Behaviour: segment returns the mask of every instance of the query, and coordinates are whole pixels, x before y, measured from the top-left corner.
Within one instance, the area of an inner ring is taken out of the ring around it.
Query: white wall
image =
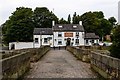
[[[49,46],[53,47],[53,35],[42,35],[42,45],[51,45]],[[52,39],[50,41],[49,39],[47,43],[44,43],[44,38],[49,38],[47,37],[52,37]]]
[[[13,42],[9,43],[9,49],[11,49],[13,43],[15,45],[15,49],[22,49],[29,48],[33,48],[33,42]]]
[[[40,39],[41,35],[33,35],[34,40],[33,38],[34,41],[33,42],[34,44],[33,43],[34,47],[35,48],[39,48],[41,45]],[[35,38],[38,38],[38,43],[35,43]]]
[[[73,46],[78,46],[83,45],[84,45],[84,37],[83,36],[85,35],[81,35],[85,33],[83,32],[79,32],[79,38],[78,36],[79,42],[79,44],[77,45],[75,43],[76,38],[77,40],[76,33],[77,32],[71,32],[69,33],[73,33],[73,37],[64,37],[64,33],[66,32],[62,32],[62,37],[58,37],[58,32],[54,32],[53,35],[54,33],[54,45],[52,45],[56,47],[61,46],[66,46],[67,39],[66,41],[65,38],[68,39],[66,38],[71,38],[71,43],[73,43]],[[58,39],[61,39],[62,41],[62,45],[58,45]],[[72,40],[73,39],[75,40]],[[55,42],[55,40],[56,40],[56,41]]]
[[[94,40],[94,43],[99,43],[99,39],[85,39],[85,45],[92,46],[93,45],[91,41]],[[86,40],[88,40],[88,44],[86,44]]]
[[[49,46],[53,47],[53,35],[36,35],[32,36],[34,37],[34,47],[37,48],[38,48],[42,45],[51,45]],[[44,43],[44,38],[49,38],[47,37],[52,37],[52,39],[47,42],[49,43]],[[38,43],[35,43],[35,38],[38,38]],[[40,40],[40,39],[42,39],[42,44]]]

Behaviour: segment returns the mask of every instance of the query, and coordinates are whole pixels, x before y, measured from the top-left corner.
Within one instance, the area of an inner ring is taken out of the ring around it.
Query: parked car
[[[111,46],[112,44],[112,42],[99,42],[99,45],[102,46]]]
[[[112,44],[112,42],[104,42],[105,46],[111,46]],[[104,46],[104,45],[103,44],[103,46]]]

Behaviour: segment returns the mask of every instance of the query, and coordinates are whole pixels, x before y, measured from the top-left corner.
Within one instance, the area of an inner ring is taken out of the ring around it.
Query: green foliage
[[[58,23],[61,24],[68,24],[68,21],[67,21],[62,18],[61,18]]]
[[[113,33],[113,43],[110,50],[111,54],[111,56],[115,57],[120,59],[120,25],[117,27],[116,27],[115,31]]]
[[[114,25],[116,25],[114,24],[118,21],[113,17],[111,17],[108,19],[111,24]]]
[[[69,13],[68,18],[68,24],[72,23],[71,22],[71,17]]]
[[[73,15],[72,22],[74,24],[79,24],[80,18],[80,16],[76,14],[76,11]]]
[[[16,8],[16,11],[12,13],[12,15],[8,18],[10,19],[6,21],[3,25],[2,30],[4,32],[2,32],[4,35],[3,39],[5,44],[8,44],[10,42],[22,41],[26,42],[33,41],[33,31],[35,27],[39,28],[43,28],[52,27],[52,22],[53,20],[57,22],[58,22],[58,18],[54,15],[55,14],[51,12],[45,7],[39,8],[37,7],[34,11],[34,13],[31,8],[19,7],[20,8]]]
[[[83,21],[83,25],[86,31],[89,32],[93,32],[100,36],[101,40],[103,36],[110,34],[111,31],[113,27],[111,26],[113,26],[110,22],[110,21],[104,18],[104,16],[103,12],[99,11],[101,12],[87,12],[82,15],[81,16],[81,20]]]
[[[57,24],[58,20],[57,16],[55,16],[55,14],[51,12],[45,7],[36,7],[35,11],[34,9],[33,18],[35,27],[40,28],[51,28],[52,27],[52,23],[53,19]]]
[[[11,14],[13,15],[8,18],[10,19],[6,21],[3,25],[3,26],[2,30],[4,35],[3,38],[5,44],[8,44],[10,42],[19,41],[23,41],[27,42],[28,41],[32,41],[32,37],[33,33],[32,35],[34,27],[34,26],[31,18],[33,13],[31,8],[28,8],[20,7],[15,9],[17,10]]]
[[[50,28],[52,27],[52,23],[53,19],[56,23],[63,24],[70,24],[71,22],[71,18],[73,24],[79,24],[79,21],[82,21],[83,23],[83,27],[84,27],[86,32],[93,32],[100,36],[101,37],[105,36],[106,34],[110,34],[111,31],[113,27],[114,24],[115,26],[116,19],[113,17],[109,18],[108,20],[104,18],[104,15],[102,11],[96,12],[87,12],[80,16],[75,12],[73,15],[72,19],[70,15],[69,13],[68,18],[68,20],[67,21],[62,18],[59,21],[56,15],[52,12],[51,12],[45,7],[36,7],[34,11],[33,12],[31,8],[19,7],[20,8],[16,8],[16,11],[12,13],[12,15],[8,18],[10,19],[6,21],[2,26],[3,26],[2,28],[2,32],[4,35],[3,39],[5,43],[9,44],[7,43],[11,42],[16,41],[23,41],[28,42],[26,41],[31,41],[33,40],[32,35],[33,37],[33,29],[36,28]]]

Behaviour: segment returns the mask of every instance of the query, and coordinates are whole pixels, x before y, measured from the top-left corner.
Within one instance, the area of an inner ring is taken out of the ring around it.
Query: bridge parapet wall
[[[8,80],[13,79],[11,80],[19,78],[24,75],[28,70],[29,72],[30,66],[30,62],[34,62],[39,60],[45,53],[50,50],[50,47],[48,46],[43,46],[40,48],[33,48],[29,49],[15,50],[5,53],[4,54],[3,59],[0,60],[0,62],[2,65],[2,79]]]
[[[105,78],[111,79],[112,80],[113,79],[120,80],[120,59],[115,58],[105,55],[101,54],[97,52],[91,51],[91,68]]]
[[[101,76],[110,80],[116,79],[114,80],[120,80],[120,59],[114,58],[109,56],[110,53],[108,51],[104,50],[97,50],[93,49],[95,50],[89,48],[88,50],[88,48],[86,49],[82,47],[83,48],[78,47],[74,47],[68,46],[67,49],[69,51],[73,54],[79,59],[85,62],[89,62],[91,66],[91,70],[92,69],[96,72],[100,74]]]
[[[88,49],[85,49],[77,47],[74,47],[68,46],[67,49],[69,51],[73,54],[79,59],[85,62],[90,62],[90,51],[92,50]]]

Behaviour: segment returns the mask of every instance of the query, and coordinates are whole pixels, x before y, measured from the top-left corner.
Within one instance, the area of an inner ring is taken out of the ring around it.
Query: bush
[[[118,25],[113,33],[113,43],[110,49],[111,55],[112,56],[120,59],[120,24],[119,27]]]

